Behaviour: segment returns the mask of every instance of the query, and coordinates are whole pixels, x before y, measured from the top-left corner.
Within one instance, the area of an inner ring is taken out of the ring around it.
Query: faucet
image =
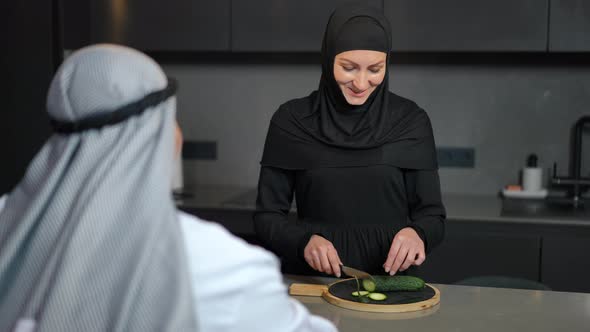
[[[581,116],[575,123],[572,129],[572,147],[570,150],[571,155],[570,162],[570,177],[557,177],[557,166],[554,162],[552,182],[553,185],[572,186],[570,193],[574,207],[580,206],[584,202],[580,199],[582,194],[590,185],[590,178],[585,178],[581,176],[582,152],[582,139],[585,125],[590,124],[590,116]]]

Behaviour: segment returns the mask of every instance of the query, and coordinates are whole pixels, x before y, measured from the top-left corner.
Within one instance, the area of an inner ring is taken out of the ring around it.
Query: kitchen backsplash
[[[442,190],[447,193],[496,194],[505,184],[518,182],[518,173],[529,153],[537,153],[540,166],[548,168],[557,161],[559,170],[564,175],[568,170],[570,128],[576,119],[585,114],[590,114],[590,66],[556,66],[392,64],[390,70],[390,89],[396,93],[414,100],[427,111],[432,121],[437,146],[444,147],[473,148],[475,159],[474,168],[440,168]],[[178,96],[178,118],[187,141],[216,142],[216,160],[185,159],[184,166],[185,187],[189,188],[204,184],[256,186],[261,154],[270,117],[280,104],[292,98],[305,96],[317,87],[320,73],[320,65],[310,64],[164,64],[167,74],[176,78],[180,85]],[[587,132],[583,168],[583,174],[590,177],[590,138]]]

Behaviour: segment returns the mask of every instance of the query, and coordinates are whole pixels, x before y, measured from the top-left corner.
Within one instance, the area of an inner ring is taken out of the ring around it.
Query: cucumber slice
[[[363,279],[362,282],[363,287],[366,291],[371,292],[375,291],[376,285],[374,281],[370,279]]]
[[[378,301],[382,301],[386,299],[388,297],[384,294],[380,293],[372,293],[368,294],[368,297],[373,300]]]
[[[360,296],[364,296],[370,293],[367,291],[354,291],[353,293],[352,291],[352,296],[356,297]]]

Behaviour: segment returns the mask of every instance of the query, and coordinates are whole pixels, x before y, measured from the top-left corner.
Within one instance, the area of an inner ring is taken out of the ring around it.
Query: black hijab
[[[320,167],[344,167],[383,164],[412,169],[437,169],[436,155],[431,125],[427,114],[413,102],[388,91],[388,67],[383,81],[372,93],[363,105],[355,106],[348,104],[334,78],[333,69],[335,55],[350,50],[372,50],[386,53],[388,61],[391,48],[391,33],[389,23],[381,12],[374,8],[356,5],[349,5],[337,9],[331,16],[327,25],[322,45],[322,75],[320,80],[319,89],[306,98],[296,99],[283,104],[274,115],[271,121],[261,164],[286,169],[308,169]],[[356,125],[347,131],[344,121],[351,112],[363,112]]]

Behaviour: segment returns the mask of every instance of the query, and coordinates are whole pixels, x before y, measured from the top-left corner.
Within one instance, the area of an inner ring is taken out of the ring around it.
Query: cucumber
[[[384,294],[380,293],[369,293],[368,296],[370,299],[378,301],[382,301],[386,299],[388,297]]]
[[[416,291],[424,288],[425,282],[421,279],[417,277],[409,276],[373,276],[372,279],[362,279],[363,288],[369,292],[376,292],[399,291]]]
[[[352,296],[357,297],[360,295],[360,296],[364,296],[370,293],[367,291],[354,291],[353,293],[352,291]]]

